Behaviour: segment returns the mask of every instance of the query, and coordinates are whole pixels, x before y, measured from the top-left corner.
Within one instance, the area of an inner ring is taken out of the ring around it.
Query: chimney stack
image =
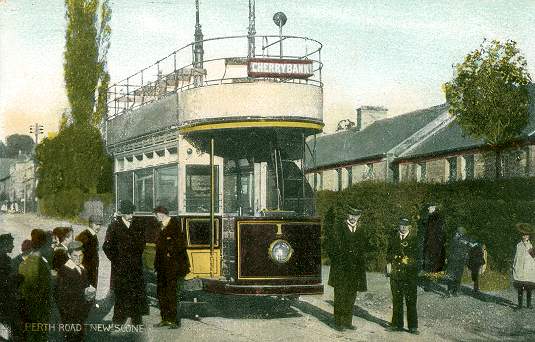
[[[384,107],[378,106],[362,106],[356,109],[357,113],[356,128],[359,132],[372,124],[376,121],[381,120],[388,118],[388,109]]]

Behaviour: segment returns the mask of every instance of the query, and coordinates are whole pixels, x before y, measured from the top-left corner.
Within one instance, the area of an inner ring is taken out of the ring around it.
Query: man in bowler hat
[[[161,322],[154,326],[159,327],[167,326],[171,329],[177,328],[179,323],[179,318],[177,318],[177,302],[185,276],[189,273],[190,267],[186,249],[186,240],[182,232],[180,221],[175,217],[170,217],[168,209],[162,206],[158,206],[154,210],[156,218],[161,224],[162,228],[159,233],[156,245],[156,253],[154,265],[157,276],[157,294],[159,302],[161,317]]]
[[[145,286],[143,274],[142,258],[145,242],[143,226],[136,222],[133,218],[133,213],[136,207],[128,200],[121,200],[119,208],[120,214],[111,222],[107,230],[105,240],[103,244],[103,250],[108,258],[111,262],[111,273],[113,289],[115,300],[114,312],[112,320],[114,324],[124,324],[129,316],[131,319],[131,324],[138,325],[142,323],[142,315],[148,313],[148,306],[145,294]]]
[[[418,251],[418,241],[416,235],[411,229],[408,219],[405,218],[400,221],[398,229],[391,237],[388,247],[387,254],[387,276],[390,276],[390,281],[393,304],[393,309],[392,320],[390,330],[397,331],[402,331],[404,326],[404,313],[403,302],[405,302],[407,309],[407,317],[409,332],[413,334],[418,334],[417,299]]]
[[[332,209],[329,212],[326,218],[326,244],[327,252],[331,261],[331,265],[328,284],[334,287],[334,310],[335,326],[337,330],[341,331],[345,329],[349,329],[354,330],[355,328],[352,324],[353,308],[356,297],[358,291],[362,292],[367,291],[366,270],[364,254],[366,250],[366,239],[360,221],[362,210],[352,208],[348,208],[342,216],[336,219]]]

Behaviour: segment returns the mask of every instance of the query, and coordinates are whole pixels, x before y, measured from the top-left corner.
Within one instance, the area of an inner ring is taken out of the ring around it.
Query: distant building
[[[357,111],[357,117],[361,116],[361,125],[348,130],[307,140],[311,152],[305,161],[305,170],[308,179],[315,190],[331,190],[336,191],[346,188],[352,184],[366,180],[393,182],[415,181],[424,182],[443,182],[476,178],[495,178],[496,154],[482,141],[475,140],[465,135],[460,127],[448,113],[448,106],[444,104],[382,120],[375,110],[372,115],[367,115],[362,106]],[[535,176],[535,106],[532,102],[529,108],[530,120],[513,146],[503,151],[502,164],[503,178],[516,177]],[[531,98],[535,99],[534,89],[531,87]]]
[[[0,159],[0,196],[6,196],[5,200],[11,203],[17,203],[19,210],[34,211],[36,210],[36,196],[35,189],[36,185],[34,163],[29,157],[21,155],[16,159],[12,159],[4,158]]]

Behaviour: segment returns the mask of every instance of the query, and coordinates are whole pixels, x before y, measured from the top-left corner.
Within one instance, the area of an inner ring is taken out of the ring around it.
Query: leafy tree
[[[355,122],[354,122],[349,119],[344,119],[340,121],[339,121],[337,125],[336,131],[339,132],[337,131],[347,130],[355,126]]]
[[[104,1],[100,7],[100,18],[97,14],[99,7],[99,0],[65,0],[67,24],[64,57],[64,73],[67,95],[70,104],[72,117],[75,124],[94,124],[96,120],[94,117],[95,99],[103,97],[96,94],[98,84],[109,83],[109,77],[106,70],[106,56],[110,44],[109,40],[111,33],[109,22],[111,18],[111,10],[108,4],[108,0]],[[108,90],[99,88],[99,92]],[[98,114],[102,116],[102,109]]]
[[[3,142],[4,141],[0,141],[0,158],[6,158],[7,156],[7,148]]]
[[[466,56],[464,62],[456,65],[456,75],[454,79],[444,85],[447,103],[451,106],[449,110],[465,133],[476,139],[482,139],[496,151],[496,178],[501,177],[502,171],[501,149],[520,135],[522,129],[528,124],[528,102],[529,98],[527,86],[531,80],[527,67],[526,59],[522,56],[514,41],[508,40],[504,43],[494,40],[490,42],[483,41],[479,49],[474,50]]]
[[[101,122],[106,113],[107,91],[109,80],[106,63],[106,57],[109,47],[111,10],[106,0],[99,6],[99,0],[65,0],[67,25],[64,58],[65,83],[70,109],[64,112],[60,121],[60,131],[54,139],[44,139],[36,150],[37,176],[39,180],[37,187],[37,196],[41,198],[40,205],[45,214],[66,217],[74,216],[79,213],[85,200],[98,193],[110,192],[112,188],[112,161],[106,153],[103,140],[99,128]]]
[[[16,158],[20,153],[28,155],[32,154],[34,146],[34,140],[28,135],[14,134],[6,137],[6,157],[11,158]]]

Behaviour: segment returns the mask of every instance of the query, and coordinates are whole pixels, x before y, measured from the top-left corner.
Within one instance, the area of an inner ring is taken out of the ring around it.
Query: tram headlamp
[[[293,252],[293,248],[291,246],[288,242],[284,240],[279,239],[272,242],[269,248],[269,255],[272,260],[277,263],[282,264],[288,262],[291,257]]]

